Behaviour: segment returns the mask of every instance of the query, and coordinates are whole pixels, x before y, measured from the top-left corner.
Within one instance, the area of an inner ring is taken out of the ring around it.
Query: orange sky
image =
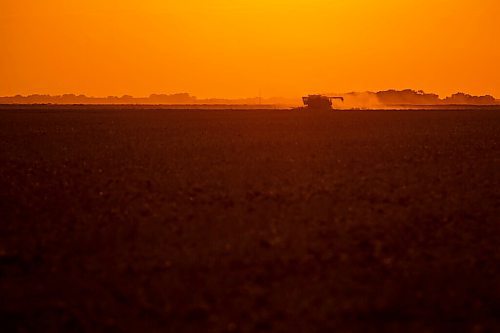
[[[141,96],[157,93],[189,92],[199,97],[234,97],[257,96],[260,90],[263,96],[296,96],[316,92],[337,92],[413,88],[446,95],[457,91],[500,96],[500,2],[496,0],[271,0],[119,0],[0,0],[0,95],[43,93],[53,94],[76,93],[98,96],[131,94]]]

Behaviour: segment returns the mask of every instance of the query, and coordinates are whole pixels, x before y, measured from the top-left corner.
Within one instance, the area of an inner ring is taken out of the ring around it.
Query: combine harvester
[[[344,101],[343,97],[332,96],[318,95],[310,95],[302,98],[305,106],[297,109],[302,110],[334,110],[333,105],[333,100],[339,100]]]

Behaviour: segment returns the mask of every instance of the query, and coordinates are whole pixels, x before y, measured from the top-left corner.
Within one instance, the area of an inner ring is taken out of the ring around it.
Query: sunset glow
[[[402,1],[390,0],[273,0],[269,1],[231,0],[139,1],[5,0],[0,3],[0,95],[78,93],[99,96],[127,94],[141,96],[157,93],[189,92],[198,97],[225,97],[264,96],[298,96],[310,92],[337,92],[411,88],[434,92],[443,96],[459,91],[500,96],[500,52],[498,15],[500,4],[497,0],[419,0]]]

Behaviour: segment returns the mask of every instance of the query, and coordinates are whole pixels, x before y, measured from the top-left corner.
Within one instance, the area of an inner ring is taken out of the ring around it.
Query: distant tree
[[[474,96],[467,94],[459,92],[460,93],[453,94],[452,96],[445,99],[445,103],[449,104],[478,105],[495,105],[496,101],[494,97],[490,95],[480,96]]]
[[[376,94],[379,99],[383,104],[390,105],[431,105],[440,104],[441,102],[438,95],[434,94],[430,94],[426,93],[422,90],[417,91],[409,89],[404,90],[400,91],[393,90],[381,91]]]

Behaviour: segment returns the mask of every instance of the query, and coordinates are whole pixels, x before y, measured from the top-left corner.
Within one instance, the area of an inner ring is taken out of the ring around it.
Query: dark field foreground
[[[128,110],[84,111],[0,110],[0,332],[243,332],[264,331],[287,332],[487,332],[500,331],[500,111],[404,111],[304,113],[285,111],[180,111]]]

